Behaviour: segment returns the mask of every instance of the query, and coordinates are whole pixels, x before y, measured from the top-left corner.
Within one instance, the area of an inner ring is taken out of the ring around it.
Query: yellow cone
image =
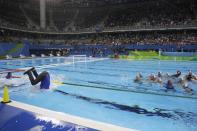
[[[9,94],[8,87],[6,86],[4,86],[3,99],[2,103],[7,103],[11,102],[9,98]]]

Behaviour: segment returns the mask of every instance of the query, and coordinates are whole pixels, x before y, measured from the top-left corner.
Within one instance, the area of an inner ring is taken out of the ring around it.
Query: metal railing
[[[189,24],[171,25],[166,25],[152,26],[148,25],[140,26],[124,26],[108,27],[104,27],[100,28],[99,32],[118,32],[135,31],[146,31],[163,30],[174,30],[193,29],[197,29],[197,22],[194,22]],[[20,31],[24,32],[35,33],[52,34],[77,34],[94,33],[98,33],[98,31],[96,31],[96,28],[84,28],[82,29],[78,28],[77,30],[71,31],[65,31],[47,30],[32,28],[30,28],[13,25],[9,23],[1,22],[0,24],[0,28],[4,29]]]

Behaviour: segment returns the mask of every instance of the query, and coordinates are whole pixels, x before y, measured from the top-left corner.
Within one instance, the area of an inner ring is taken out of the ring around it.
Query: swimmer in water
[[[151,74],[148,78],[149,81],[151,81],[155,82],[157,79],[155,75]]]
[[[174,90],[174,88],[173,84],[171,80],[168,80],[165,86],[166,89]]]
[[[197,77],[194,75],[193,75],[192,71],[189,71],[188,75],[185,76],[186,80],[188,81],[197,80]]]
[[[179,84],[181,86],[185,85],[186,82],[182,76],[178,81],[177,84]]]
[[[157,77],[162,78],[162,73],[159,71],[157,75]]]
[[[135,77],[134,82],[140,82],[143,76],[142,77],[141,73],[139,73],[136,75],[136,79]]]
[[[18,76],[14,76],[13,77],[12,72],[8,72],[5,78],[7,79],[18,78],[22,78]]]
[[[193,92],[193,89],[190,88],[187,83],[183,85],[182,88],[186,91],[184,92],[191,93]]]
[[[28,70],[25,72],[24,71],[24,75],[27,74],[32,85],[35,85],[39,83],[40,82],[41,82],[40,87],[40,89],[49,89],[50,83],[50,77],[49,73],[45,71],[41,73],[40,72],[39,76],[35,68],[33,66],[32,68]],[[34,78],[35,76],[35,80]]]
[[[162,79],[158,77],[156,81],[157,83],[162,84],[163,83]]]
[[[185,91],[185,92],[190,93],[194,91],[189,87],[189,86],[186,80],[183,79],[185,78],[180,78],[180,81],[179,79],[178,83],[182,89],[183,88]]]
[[[181,74],[181,73],[178,69],[176,73],[176,74],[171,75],[171,77],[175,77],[178,78]]]

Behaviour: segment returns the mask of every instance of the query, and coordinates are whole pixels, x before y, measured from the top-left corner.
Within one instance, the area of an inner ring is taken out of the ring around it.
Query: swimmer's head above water
[[[11,79],[12,77],[12,73],[10,72],[8,72],[6,76],[6,79]]]
[[[136,75],[136,79],[135,77],[134,82],[138,82],[141,81],[141,80],[143,76],[142,77],[141,73],[139,73]]]
[[[5,78],[7,79],[18,78],[22,78],[18,76],[14,76],[13,77],[12,72],[8,72]]]
[[[177,79],[180,75],[181,77],[181,71],[177,70],[176,74],[171,75],[171,77],[177,77]]]
[[[162,73],[159,71],[157,75],[158,77],[162,77]]]
[[[153,81],[157,80],[156,79],[156,76],[153,74],[151,74],[148,78],[148,80]]]
[[[177,70],[177,74],[180,75],[181,75],[181,71]]]
[[[189,81],[196,80],[197,80],[197,77],[193,74],[191,70],[187,73],[189,74],[185,76],[187,78],[185,79]]]
[[[173,82],[170,80],[168,80],[165,88],[168,89],[174,89]]]

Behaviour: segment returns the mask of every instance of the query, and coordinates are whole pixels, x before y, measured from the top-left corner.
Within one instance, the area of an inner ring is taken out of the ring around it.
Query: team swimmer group
[[[175,88],[174,84],[177,84],[179,88],[180,87],[182,88],[186,91],[184,92],[192,93],[193,91],[191,87],[190,88],[188,83],[192,81],[196,81],[197,80],[197,76],[192,73],[192,71],[189,71],[188,74],[187,74],[183,76],[181,75],[181,71],[177,70],[178,71],[174,74],[170,75],[168,74],[169,73],[163,74],[160,72],[157,73],[157,75],[152,74],[148,76],[146,80],[150,82],[162,84],[161,85],[165,85],[163,86],[168,90],[175,90]],[[135,78],[134,81],[135,82],[139,82],[141,83],[143,81],[143,77],[141,73],[138,73]],[[163,83],[165,82],[163,81],[168,81],[164,84]]]
[[[179,87],[183,88],[186,92],[190,93],[194,92],[193,91],[191,87],[189,87],[188,82],[195,81],[197,80],[197,76],[192,73],[192,71],[189,71],[188,74],[187,74],[183,76],[181,75],[181,71],[178,70],[175,74],[169,75],[168,73],[164,74],[163,74],[160,72],[157,73],[157,75],[152,74],[149,76],[148,76],[146,80],[150,82],[162,84],[163,86],[164,81],[168,81],[164,84],[164,87],[168,90],[175,90],[175,88],[174,84],[180,85],[177,87]],[[40,85],[40,89],[49,89],[50,85],[50,77],[49,73],[45,71],[39,74],[37,72],[35,68],[33,67],[28,70],[24,72],[24,75],[28,75],[30,81],[32,85],[37,85],[35,84],[41,83]],[[143,81],[143,77],[141,73],[138,73],[135,78],[134,81],[134,82],[138,83]],[[16,78],[20,78],[21,77],[14,76],[13,77],[12,72],[8,72],[6,79]]]

